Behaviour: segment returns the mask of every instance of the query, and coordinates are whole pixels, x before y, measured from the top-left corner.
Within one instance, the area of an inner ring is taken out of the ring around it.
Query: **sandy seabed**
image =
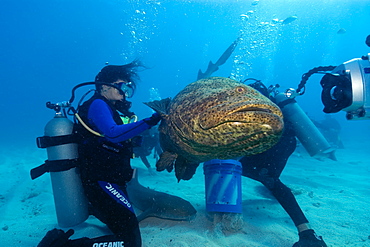
[[[261,184],[246,178],[242,178],[243,192],[243,224],[241,229],[225,230],[225,224],[214,223],[207,214],[205,208],[205,200],[204,175],[201,165],[193,179],[177,183],[174,173],[161,172],[151,176],[139,159],[133,159],[132,166],[139,168],[140,174],[139,179],[141,184],[156,190],[179,196],[191,202],[198,212],[196,218],[189,222],[165,220],[157,218],[146,218],[140,224],[143,242],[143,246],[156,246],[197,247],[201,246],[254,247],[292,246],[298,239],[296,229],[289,217],[275,199],[271,197]],[[300,148],[291,156],[283,173],[281,179],[293,192],[315,231],[324,238],[328,246],[350,246],[357,247],[370,246],[370,181],[370,157],[368,143],[346,143],[346,148],[336,150],[337,162],[328,159],[318,160],[310,157]],[[20,149],[8,146],[0,150],[0,232],[1,246],[36,246],[48,230],[57,227],[50,176],[47,174],[33,181],[29,174],[30,169],[42,163],[46,158],[46,152],[32,147]],[[75,232],[72,238],[101,236],[110,233],[106,226],[92,216],[88,220],[74,228]]]

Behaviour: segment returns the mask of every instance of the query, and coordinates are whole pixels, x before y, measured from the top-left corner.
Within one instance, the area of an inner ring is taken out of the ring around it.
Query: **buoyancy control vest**
[[[87,129],[79,123],[75,124],[75,133],[79,135],[81,140],[78,147],[79,157],[79,161],[82,183],[105,181],[122,185],[131,180],[133,171],[130,165],[130,159],[133,156],[132,145],[130,140],[118,143],[113,143],[104,137],[95,135],[87,130]],[[78,110],[78,113],[82,120],[91,128],[96,131],[98,131],[95,126],[92,125],[88,118],[88,112],[93,101],[99,99],[104,101],[108,105],[112,112],[114,121],[118,125],[124,124],[114,105],[102,96],[98,94],[95,94],[88,100],[81,105]]]

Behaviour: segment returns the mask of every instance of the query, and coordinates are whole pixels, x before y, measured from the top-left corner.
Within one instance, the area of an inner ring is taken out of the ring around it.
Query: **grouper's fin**
[[[207,70],[206,70],[203,74],[201,70],[198,71],[198,76],[197,78],[198,80],[206,78],[211,76],[212,74],[213,73],[219,69],[219,66],[223,65],[229,58],[235,49],[235,48],[241,39],[241,37],[238,37],[225,51],[217,61],[216,63],[209,62]]]
[[[157,161],[156,166],[157,171],[161,171],[166,170],[170,173],[173,169],[174,163],[178,156],[176,153],[172,153],[168,151],[163,151],[165,152],[161,153],[159,160]]]
[[[179,183],[181,179],[184,180],[190,180],[193,176],[195,174],[196,170],[199,165],[199,163],[192,163],[187,160],[183,157],[182,156],[178,156],[175,162],[175,173],[176,177],[178,180]]]
[[[168,113],[168,107],[171,101],[171,98],[167,98],[160,100],[156,100],[149,102],[144,102],[144,104],[148,106],[153,109],[153,110],[157,112],[162,116],[169,114]]]

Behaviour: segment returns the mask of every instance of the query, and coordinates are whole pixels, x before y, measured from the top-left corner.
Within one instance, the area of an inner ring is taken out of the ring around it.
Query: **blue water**
[[[148,116],[153,112],[141,102],[149,101],[151,88],[156,87],[162,98],[173,97],[187,84],[196,80],[199,68],[205,71],[210,60],[215,62],[231,43],[240,36],[241,40],[230,59],[213,75],[235,78],[241,80],[252,77],[263,81],[266,85],[280,84],[282,90],[291,87],[296,88],[300,81],[302,74],[316,66],[338,65],[353,58],[357,58],[370,52],[364,41],[370,33],[370,1],[365,0],[198,0],[33,0],[1,0],[0,17],[0,84],[1,148],[7,147],[18,153],[22,153],[21,146],[37,150],[35,138],[43,135],[44,126],[55,114],[44,106],[47,101],[56,102],[69,100],[72,88],[79,83],[91,81],[105,64],[125,64],[139,57],[149,69],[142,71],[137,91],[132,99],[133,109],[141,119]],[[349,147],[358,140],[365,146],[369,146],[370,121],[346,121],[344,111],[332,116],[342,124],[342,138]],[[298,98],[298,102],[310,117],[319,120],[324,118],[323,107],[320,98],[321,90],[320,83],[321,75],[313,75],[308,82],[305,95]],[[353,158],[353,164],[368,162],[363,154]],[[23,176],[28,176],[28,170],[22,170],[16,184],[26,181]],[[298,18],[284,26],[281,21],[291,16]],[[346,33],[337,33],[342,27]],[[38,161],[31,160],[32,166]],[[16,239],[24,238],[19,234]]]
[[[370,2],[360,0],[322,1],[293,1],[261,0],[253,6],[253,1],[223,1],[201,0],[197,1],[121,0],[98,0],[84,1],[76,0],[28,1],[24,0],[18,1],[3,0],[0,16],[1,34],[1,92],[0,113],[2,117],[0,126],[3,131],[3,142],[33,144],[35,137],[43,134],[43,125],[53,116],[53,112],[44,106],[47,101],[57,102],[69,99],[71,88],[81,82],[92,81],[97,73],[106,64],[124,64],[138,57],[151,69],[141,72],[142,81],[133,100],[135,112],[142,118],[152,113],[142,102],[149,99],[149,88],[157,87],[162,97],[173,96],[186,85],[195,80],[199,69],[205,70],[209,60],[215,62],[225,49],[241,34],[243,39],[230,59],[214,75],[225,76],[236,75],[239,80],[251,77],[263,80],[265,84],[281,84],[283,89],[297,86],[303,73],[314,67],[324,65],[337,65],[370,52],[364,41],[369,33]],[[320,98],[319,76],[313,76],[307,88],[307,94],[299,101],[305,110],[315,116],[320,117],[322,106]],[[287,25],[272,25],[272,19],[282,20],[293,15],[299,18]],[[339,28],[344,28],[347,33],[337,34]],[[242,19],[243,14],[251,15],[249,20]]]

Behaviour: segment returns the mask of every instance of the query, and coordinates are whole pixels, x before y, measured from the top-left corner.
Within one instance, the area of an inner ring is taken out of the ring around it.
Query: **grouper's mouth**
[[[233,113],[244,112],[264,112],[271,113],[273,112],[269,109],[258,107],[245,107],[247,108],[243,108],[236,111]]]

